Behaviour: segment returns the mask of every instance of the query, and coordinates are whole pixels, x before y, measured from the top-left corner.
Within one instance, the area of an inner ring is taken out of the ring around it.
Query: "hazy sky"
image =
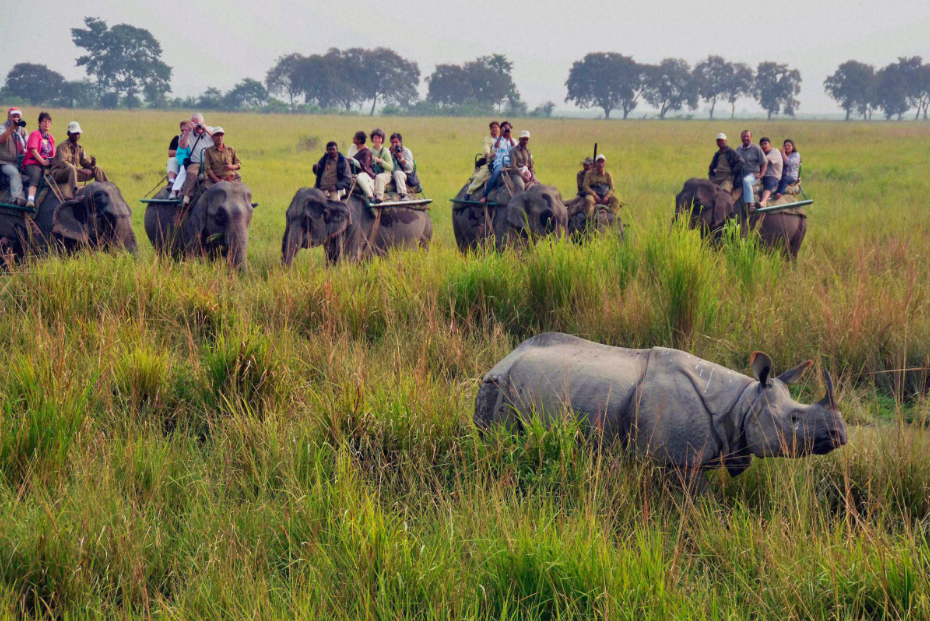
[[[16,62],[40,62],[72,79],[83,77],[83,70],[74,65],[78,52],[71,40],[69,28],[82,25],[83,16],[101,17],[111,25],[127,23],[148,28],[164,47],[163,60],[173,68],[173,96],[197,95],[211,85],[225,90],[246,76],[261,80],[276,58],[285,53],[318,54],[330,48],[389,46],[419,64],[423,78],[439,63],[460,63],[488,53],[502,53],[514,62],[514,80],[530,107],[551,99],[564,109],[565,83],[571,63],[592,51],[611,51],[631,55],[639,62],[657,62],[665,57],[682,57],[692,64],[712,53],[753,65],[770,60],[786,63],[802,71],[801,113],[836,112],[837,108],[823,92],[822,82],[840,63],[851,58],[882,66],[902,55],[920,55],[930,63],[930,3],[926,0],[867,1],[863,0],[820,0],[773,2],[671,0],[643,2],[595,2],[527,0],[441,2],[424,0],[298,1],[293,0],[159,1],[107,0],[43,0],[14,11],[5,10],[0,30],[0,72],[3,76]],[[738,109],[757,109],[751,101],[738,103]]]

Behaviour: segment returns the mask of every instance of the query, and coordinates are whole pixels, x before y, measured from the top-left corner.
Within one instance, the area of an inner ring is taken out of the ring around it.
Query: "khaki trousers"
[[[374,179],[373,190],[374,196],[380,199],[383,199],[386,185],[392,180],[392,173],[388,172],[377,173]]]
[[[584,196],[585,205],[585,209],[587,217],[593,217],[595,214],[596,208],[600,205],[595,203],[595,197],[589,195]],[[610,211],[615,214],[619,213],[620,205],[620,200],[616,195],[612,195],[608,200],[606,207]]]
[[[472,194],[482,187],[490,177],[491,173],[489,166],[486,165],[479,168],[476,172],[472,181],[465,192],[468,194]]]
[[[200,170],[200,162],[196,163],[192,163],[186,167],[186,178],[180,192],[181,196],[188,197],[192,197],[196,189],[198,181],[198,177]]]
[[[52,172],[52,177],[56,183],[61,184],[60,189],[64,197],[68,199],[74,198],[73,189],[78,187],[78,183],[93,180],[99,182],[106,182],[108,179],[104,171],[99,167],[95,166],[92,170],[92,174],[89,175],[79,170],[74,165],[66,164],[56,168]]]
[[[402,170],[395,170],[393,173],[393,177],[395,184],[396,190],[399,195],[404,196],[407,194],[407,185],[406,187],[407,173]]]
[[[373,185],[375,181],[367,172],[361,171],[356,176],[356,183],[370,200],[374,195]],[[383,187],[382,192],[383,194]]]

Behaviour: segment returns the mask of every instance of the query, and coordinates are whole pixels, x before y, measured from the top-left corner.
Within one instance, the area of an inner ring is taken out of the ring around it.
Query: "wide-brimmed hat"
[[[583,165],[593,165],[594,161],[591,157],[586,157],[582,162]]]

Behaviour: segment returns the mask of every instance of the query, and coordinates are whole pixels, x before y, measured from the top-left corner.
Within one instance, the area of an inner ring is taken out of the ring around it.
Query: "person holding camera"
[[[68,124],[68,141],[58,147],[51,166],[52,177],[56,183],[63,184],[60,188],[63,196],[68,199],[73,199],[78,189],[78,182],[93,180],[99,182],[109,181],[104,171],[96,165],[96,157],[88,158],[79,142],[82,131],[78,122],[74,121]]]
[[[371,159],[373,163],[373,170],[375,174],[373,186],[374,202],[379,203],[383,201],[385,188],[387,184],[391,181],[394,170],[394,160],[390,149],[384,144],[385,134],[381,129],[377,128],[371,132],[370,137],[372,142],[371,153]]]
[[[486,202],[490,194],[496,186],[501,176],[505,166],[509,167],[511,163],[510,151],[517,145],[517,141],[513,139],[512,134],[513,129],[512,125],[509,121],[505,121],[500,124],[501,130],[501,134],[493,143],[493,159],[491,176],[485,187],[484,195],[479,202]]]
[[[55,142],[50,130],[52,123],[52,116],[44,110],[38,117],[39,128],[29,135],[26,145],[26,153],[23,163],[24,168],[29,185],[28,196],[26,207],[35,208],[35,196],[46,169],[50,166],[55,154]]]
[[[19,108],[13,107],[8,110],[8,119],[0,127],[0,172],[8,178],[13,204],[24,206],[26,202],[20,168],[20,164],[25,155],[26,149],[27,135],[25,130],[26,122],[22,120],[22,113]]]
[[[395,169],[393,175],[396,189],[399,195],[399,200],[404,201],[408,200],[407,190],[408,186],[414,187],[418,187],[420,184],[415,171],[415,163],[411,151],[402,145],[402,137],[400,133],[396,132],[391,135],[391,149],[395,165]]]
[[[215,146],[212,135],[215,128],[205,125],[203,115],[198,112],[191,116],[192,130],[182,135],[179,141],[179,148],[190,148],[190,154],[183,163],[186,170],[186,178],[180,192],[183,196],[183,207],[189,205],[197,187],[200,166],[203,161],[203,155],[206,150]]]

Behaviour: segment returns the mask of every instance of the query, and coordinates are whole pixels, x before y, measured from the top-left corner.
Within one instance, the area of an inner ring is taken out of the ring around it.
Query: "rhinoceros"
[[[793,400],[786,385],[798,381],[812,362],[806,362],[776,377],[772,377],[772,361],[765,353],[755,352],[750,360],[755,379],[679,350],[658,347],[642,350],[606,346],[562,333],[545,333],[523,342],[486,374],[476,396],[474,422],[483,431],[496,424],[519,428],[524,418],[535,413],[546,425],[570,412],[584,430],[602,433],[605,439],[620,438],[623,445],[652,456],[667,465],[688,473],[725,466],[732,477],[747,470],[753,457],[798,456],[827,453],[847,443],[847,428],[836,406],[830,374],[824,370],[827,391],[823,400],[808,406]]]

